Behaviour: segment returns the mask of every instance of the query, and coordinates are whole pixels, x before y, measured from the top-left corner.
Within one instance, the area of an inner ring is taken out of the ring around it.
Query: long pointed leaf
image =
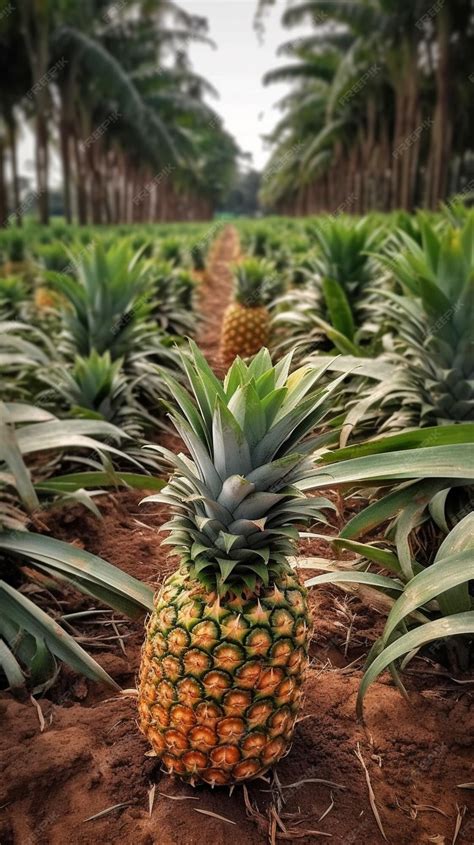
[[[116,690],[120,690],[119,686],[81,646],[60,626],[30,600],[5,582],[0,581],[0,610],[17,624],[37,638],[44,640],[51,652],[57,657],[65,662],[75,670],[98,682],[111,686]]]
[[[359,690],[357,701],[357,712],[360,717],[362,713],[363,700],[368,688],[383,670],[400,657],[433,641],[447,637],[468,634],[474,635],[474,611],[470,611],[435,620],[427,623],[407,633],[385,648],[383,652],[371,664],[364,674]]]

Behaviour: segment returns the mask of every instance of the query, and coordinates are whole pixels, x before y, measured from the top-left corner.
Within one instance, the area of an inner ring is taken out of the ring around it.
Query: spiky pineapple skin
[[[191,580],[186,570],[182,568],[166,580],[155,599],[155,609],[149,620],[142,656],[139,690],[139,726],[167,771],[193,784],[229,785],[257,777],[277,762],[287,750],[291,739],[301,697],[310,635],[310,619],[305,590],[290,568],[267,588],[262,588],[259,597],[223,599],[208,593],[199,581]]]
[[[57,304],[58,298],[54,294],[54,293],[47,288],[43,286],[36,289],[34,295],[34,300],[36,308],[41,311],[52,308]]]
[[[235,302],[226,309],[223,320],[221,335],[221,357],[225,366],[230,366],[236,356],[249,357],[257,353],[260,349],[268,344],[270,319],[267,308],[263,306],[251,307]]]
[[[425,345],[426,353],[426,376],[424,383],[422,414],[425,423],[434,425],[452,422],[466,422],[474,420],[474,341],[472,337],[472,327],[469,325],[466,335],[460,334],[455,348],[448,348],[446,344],[440,349],[436,349],[436,339],[429,337]]]

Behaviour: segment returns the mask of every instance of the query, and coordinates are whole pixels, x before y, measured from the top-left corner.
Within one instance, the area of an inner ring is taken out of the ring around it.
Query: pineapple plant
[[[326,401],[339,382],[320,388],[320,370],[304,367],[289,375],[291,353],[274,366],[265,348],[247,365],[237,357],[222,383],[218,380],[195,345],[191,343],[191,355],[182,357],[192,392],[192,397],[175,381],[168,379],[179,409],[170,407],[171,419],[192,456],[175,455],[162,446],[153,446],[175,470],[163,491],[146,499],[171,506],[172,519],[162,527],[171,533],[165,542],[181,560],[178,569],[166,579],[156,596],[143,650],[139,686],[139,725],[166,769],[193,784],[228,785],[259,776],[278,761],[289,747],[301,698],[311,626],[306,594],[288,561],[299,533],[296,526],[325,519],[321,510],[332,505],[324,498],[306,498],[299,487],[313,472],[308,453],[327,440],[325,434],[304,439],[326,415]]]
[[[143,259],[140,251],[134,253],[129,239],[123,238],[106,247],[100,239],[87,248],[71,251],[71,264],[74,268],[74,275],[47,272],[47,281],[61,296],[65,302],[60,315],[63,327],[59,350],[70,360],[79,356],[85,360],[95,353],[101,356],[108,352],[111,362],[122,360],[122,371],[135,398],[133,402],[141,417],[155,424],[160,422],[152,413],[167,389],[157,365],[179,372],[179,359],[171,344],[172,338],[159,324],[153,311],[154,295],[154,263]],[[176,283],[173,277],[173,295],[168,291],[168,300],[165,306],[169,321],[179,319],[185,307],[180,301],[173,309],[172,299],[183,289],[190,288],[185,279]]]
[[[404,248],[395,247],[389,256],[380,256],[381,263],[389,269],[402,287],[402,295],[392,295],[388,302],[386,312],[397,334],[395,346],[399,361],[399,369],[405,376],[403,404],[407,417],[407,424],[444,425],[453,422],[474,421],[474,342],[472,329],[474,318],[474,214],[470,213],[463,227],[448,227],[439,233],[426,217],[420,217],[421,246],[408,235],[401,235]],[[399,401],[398,389],[393,391],[395,402]]]
[[[383,238],[381,229],[375,226],[372,218],[366,217],[355,222],[346,218],[323,219],[313,232],[318,249],[315,261],[323,307],[321,318],[316,313],[314,320],[338,352],[345,354],[371,354],[370,342],[376,340],[378,327],[373,320],[373,304],[379,301],[379,292],[372,287],[374,281],[375,267],[370,253],[380,245]]]
[[[379,382],[375,389],[372,383],[358,391],[357,399],[346,419],[346,431],[350,432],[366,422],[380,430],[474,422],[474,342],[472,334],[474,315],[474,214],[470,213],[464,227],[444,227],[440,230],[425,216],[420,216],[421,246],[407,233],[400,232],[389,253],[377,255],[378,261],[392,274],[402,292],[384,291],[384,319],[394,335],[391,347],[374,362],[373,371],[364,373],[370,380]],[[351,358],[350,368],[368,362]]]
[[[224,366],[229,367],[236,356],[249,357],[256,354],[259,349],[268,345],[270,318],[267,306],[269,302],[277,292],[278,281],[276,279],[273,265],[269,261],[253,258],[248,258],[235,265],[234,276],[235,285],[234,300],[228,307],[224,315],[221,334],[220,354]]]
[[[319,489],[329,485],[366,496],[369,490],[370,503],[345,524],[334,546],[357,555],[351,561],[314,561],[314,568],[331,570],[306,581],[307,587],[331,583],[350,589],[350,584],[363,584],[367,595],[385,594],[390,611],[382,635],[373,645],[366,662],[356,707],[361,717],[363,699],[370,684],[389,666],[398,688],[406,694],[400,674],[409,660],[397,664],[399,659],[435,644],[434,659],[447,667],[450,673],[469,672],[474,666],[474,481],[474,425],[457,423],[409,430],[400,434],[383,436],[335,451],[328,451],[321,457]],[[376,542],[361,542],[368,533],[383,540],[383,548]],[[313,476],[310,483],[313,491],[317,482]]]
[[[118,690],[119,686],[67,630],[57,612],[59,606],[55,591],[65,584],[135,619],[152,607],[152,591],[144,584],[98,557],[70,544],[32,531],[35,522],[43,524],[40,514],[54,501],[76,499],[97,515],[101,516],[85,488],[108,485],[111,472],[118,478],[110,464],[103,464],[107,471],[77,473],[51,477],[51,472],[65,462],[97,468],[96,458],[106,451],[120,459],[126,459],[126,454],[106,441],[120,442],[125,438],[118,428],[101,421],[60,419],[35,404],[0,401],[0,690],[8,687],[13,694],[42,693],[57,681],[60,661],[87,677]],[[133,483],[135,474],[124,473],[121,483]],[[160,481],[142,476],[146,484]]]
[[[22,319],[25,309],[25,302],[27,301],[29,294],[28,288],[24,280],[21,276],[8,276],[0,277],[0,313],[1,319]]]

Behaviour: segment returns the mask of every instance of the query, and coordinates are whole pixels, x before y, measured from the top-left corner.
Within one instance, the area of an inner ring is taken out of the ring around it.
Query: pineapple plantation
[[[395,216],[337,221],[283,219],[221,227],[205,247],[205,271],[194,269],[192,239],[206,240],[203,226],[132,228],[118,237],[92,231],[89,244],[70,237],[62,268],[32,238],[20,276],[0,281],[3,363],[0,632],[2,743],[6,764],[2,836],[16,836],[16,807],[53,842],[64,824],[62,815],[41,821],[18,785],[68,775],[58,790],[80,830],[77,842],[117,836],[151,842],[158,824],[165,842],[190,843],[197,827],[219,842],[235,822],[246,841],[259,843],[280,832],[311,842],[322,834],[356,835],[375,843],[402,827],[404,843],[466,821],[469,803],[474,617],[474,441],[472,340],[474,217],[466,211],[456,222],[447,213],[415,216],[408,235]],[[379,819],[371,811],[364,765],[369,773]],[[395,803],[403,781],[409,816]],[[431,815],[413,810],[418,806],[438,806],[435,828]]]
[[[370,0],[225,0],[199,3],[194,0],[0,0],[0,845],[222,845],[278,845],[287,842],[355,845],[474,845],[474,112],[472,108],[474,13],[469,0],[419,0],[412,4]]]

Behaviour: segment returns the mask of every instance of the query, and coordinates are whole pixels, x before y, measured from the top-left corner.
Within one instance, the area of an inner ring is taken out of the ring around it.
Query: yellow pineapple
[[[44,286],[40,286],[35,289],[34,296],[34,300],[36,308],[41,311],[54,308],[58,302],[58,298],[57,294]]]
[[[268,346],[270,318],[266,305],[275,280],[274,267],[267,261],[249,257],[235,266],[235,285],[234,302],[229,305],[225,312],[222,326],[220,352],[223,365],[229,367],[236,356],[247,357],[253,356],[263,347]]]
[[[306,665],[311,624],[305,592],[288,561],[299,533],[296,526],[322,518],[321,508],[332,506],[326,499],[306,498],[299,485],[307,487],[313,464],[306,456],[308,443],[300,443],[322,418],[324,401],[333,388],[317,386],[319,372],[305,367],[289,375],[291,354],[274,366],[265,348],[248,365],[237,358],[221,384],[195,345],[191,343],[191,355],[182,357],[193,395],[189,396],[175,380],[167,379],[180,409],[170,408],[174,425],[189,449],[191,458],[154,446],[176,470],[164,490],[148,499],[171,506],[172,520],[162,527],[171,533],[165,541],[181,559],[179,569],[165,581],[155,599],[155,609],[148,622],[140,674],[139,697],[139,724],[168,772],[175,773],[191,783],[231,784],[261,775],[287,752],[296,720]]]

